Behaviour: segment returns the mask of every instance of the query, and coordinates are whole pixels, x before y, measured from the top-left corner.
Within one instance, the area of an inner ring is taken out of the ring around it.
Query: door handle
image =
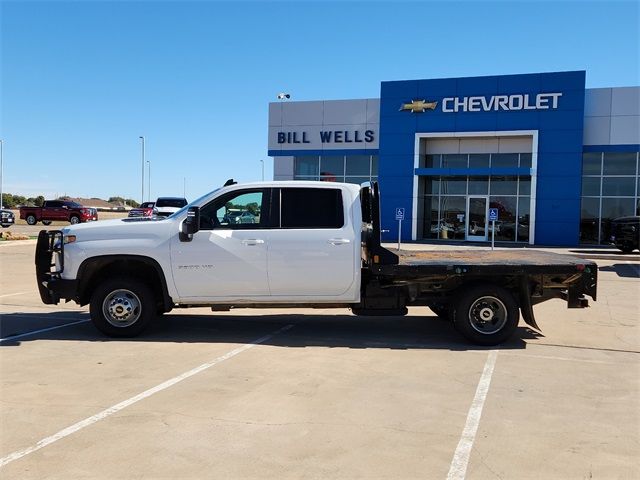
[[[264,240],[260,239],[246,239],[241,241],[242,244],[248,246],[253,246],[261,244],[264,244]]]
[[[350,243],[350,241],[349,239],[341,238],[331,238],[333,239],[329,239],[328,242],[329,243],[333,245],[341,245]]]

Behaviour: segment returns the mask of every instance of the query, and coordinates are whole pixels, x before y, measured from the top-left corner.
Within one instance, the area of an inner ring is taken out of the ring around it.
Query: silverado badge
[[[403,103],[399,111],[411,111],[414,113],[421,113],[428,109],[431,110],[435,110],[438,102],[436,101],[431,102],[427,102],[424,100],[412,100],[411,103]]]

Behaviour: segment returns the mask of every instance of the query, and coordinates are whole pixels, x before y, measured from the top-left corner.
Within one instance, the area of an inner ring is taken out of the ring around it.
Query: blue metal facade
[[[390,241],[398,238],[397,223],[392,221],[396,208],[403,207],[407,213],[407,221],[403,222],[402,238],[411,239],[412,232],[414,183],[417,175],[482,175],[528,174],[537,175],[536,204],[535,245],[577,245],[579,233],[585,89],[585,71],[444,79],[382,82],[380,112],[379,178],[382,195],[382,216],[385,229],[389,229],[385,239]],[[538,131],[537,171],[519,168],[506,171],[461,169],[455,172],[440,172],[435,169],[415,169],[416,133],[445,133],[519,131]],[[414,100],[438,101],[450,97],[490,97],[500,95],[529,95],[532,99],[538,95],[553,92],[561,93],[556,109],[506,110],[447,112],[440,108],[417,113],[399,110],[401,105]]]

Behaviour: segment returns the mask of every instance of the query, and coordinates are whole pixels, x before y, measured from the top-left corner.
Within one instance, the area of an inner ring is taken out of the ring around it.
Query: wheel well
[[[143,257],[127,256],[119,257],[102,257],[85,261],[79,269],[78,280],[81,287],[79,294],[80,305],[86,305],[91,301],[91,297],[96,287],[106,279],[121,276],[135,279],[149,286],[156,296],[158,311],[165,312],[171,310],[173,304],[168,294],[166,283],[161,267],[154,260]]]

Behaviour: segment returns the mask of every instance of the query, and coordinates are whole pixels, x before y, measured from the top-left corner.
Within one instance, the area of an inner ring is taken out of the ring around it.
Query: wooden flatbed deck
[[[536,250],[519,249],[515,250],[497,250],[491,251],[483,250],[407,251],[393,252],[399,253],[400,265],[415,266],[428,265],[432,266],[441,265],[468,266],[466,265],[501,266],[507,265],[514,266],[571,266],[593,264],[593,262],[574,256]]]

